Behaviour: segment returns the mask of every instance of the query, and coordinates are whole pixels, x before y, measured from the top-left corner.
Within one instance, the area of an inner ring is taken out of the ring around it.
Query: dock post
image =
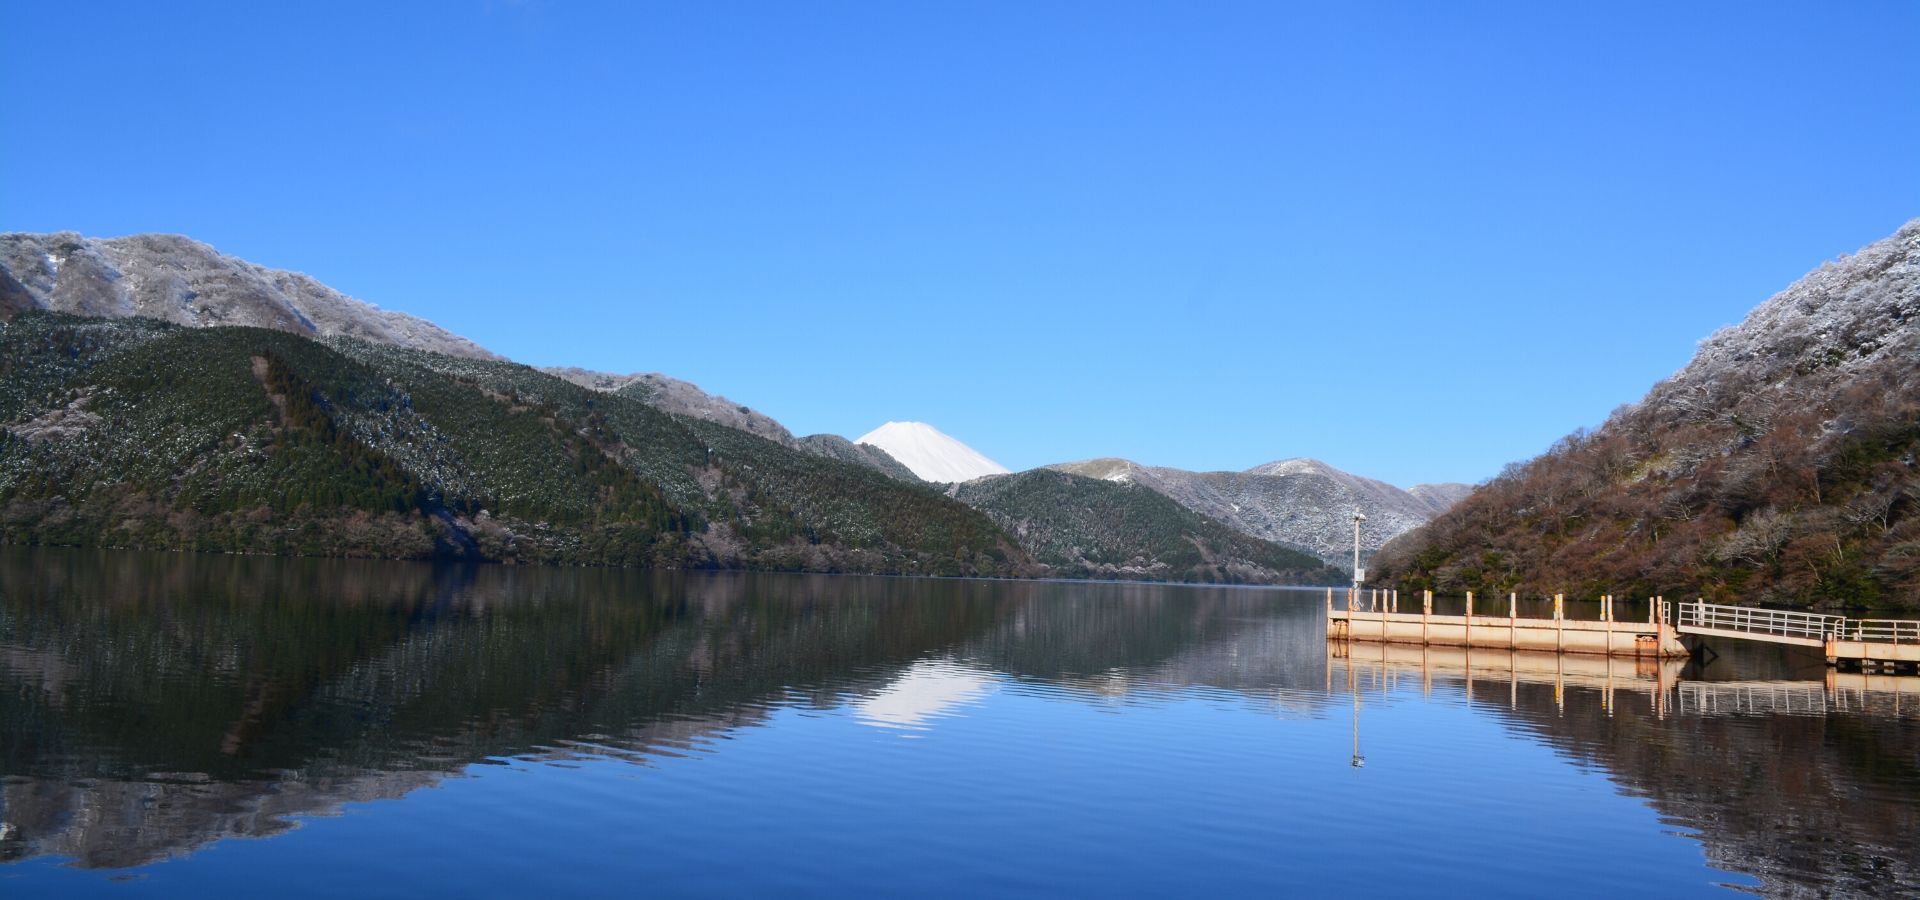
[[[1613,652],[1613,595],[1606,595],[1603,607],[1603,618],[1606,624],[1605,633],[1605,646],[1609,661],[1609,675],[1611,671],[1611,656]],[[1611,690],[1609,686],[1609,702],[1611,698]],[[1611,715],[1611,708],[1608,713]]]
[[[1554,601],[1554,616],[1556,631],[1556,652],[1564,652],[1564,627],[1563,594],[1556,594]]]
[[[1657,646],[1664,647],[1667,638],[1669,626],[1667,610],[1663,595],[1654,595],[1654,605],[1657,611],[1656,637],[1658,642]]]
[[[1429,620],[1432,610],[1432,598],[1433,594],[1431,590],[1423,590],[1422,637],[1423,646],[1430,643]]]
[[[1510,592],[1509,618],[1510,630],[1510,651],[1517,651],[1517,592]]]
[[[1473,591],[1467,591],[1467,630],[1466,643],[1469,647],[1473,646]]]

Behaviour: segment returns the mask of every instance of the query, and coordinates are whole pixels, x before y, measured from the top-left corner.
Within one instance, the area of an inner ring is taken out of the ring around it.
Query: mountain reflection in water
[[[1881,894],[1920,889],[1915,835],[1920,833],[1920,694],[1909,680],[1834,682],[1802,658],[1737,651],[1705,671],[1628,661],[1326,642],[1318,594],[1221,588],[477,567],[0,549],[0,862],[107,869],[199,863],[198,851],[225,837],[278,835],[307,818],[472,775],[477,764],[619,760],[647,767],[689,756],[728,757],[730,740],[793,727],[791,716],[850,716],[874,741],[924,737],[1040,701],[1135,716],[1198,704],[1213,729],[1261,727],[1238,744],[1214,734],[1213,753],[1272,753],[1267,769],[1303,802],[1266,815],[1304,820],[1332,842],[1363,840],[1419,802],[1474,836],[1484,854],[1524,857],[1500,834],[1514,808],[1391,793],[1386,785],[1421,774],[1456,737],[1491,722],[1496,744],[1453,746],[1453,756],[1496,755],[1514,741],[1544,745],[1565,762],[1605,774],[1616,793],[1645,800],[1667,827],[1697,840],[1720,880],[1765,891]],[[1111,749],[1049,745],[1009,718],[987,745],[1039,767],[1166,766],[1169,752],[1198,752],[1199,733],[1113,731]],[[1268,847],[1239,856],[1243,888],[1287,883],[1282,866],[1307,867],[1309,847]],[[1471,767],[1431,777],[1523,792],[1528,774]],[[1248,813],[1231,805],[1234,784],[1192,786],[1223,823]],[[1348,777],[1344,739],[1351,719],[1368,768]],[[1104,800],[1059,785],[1059,807]],[[1423,731],[1425,718],[1459,709],[1444,731]],[[823,761],[848,745],[813,747]],[[917,785],[930,804],[943,788]],[[1577,829],[1549,840],[1581,842]]]

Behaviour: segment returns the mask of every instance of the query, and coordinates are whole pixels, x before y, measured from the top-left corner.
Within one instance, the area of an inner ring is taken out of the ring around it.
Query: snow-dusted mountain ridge
[[[110,318],[139,316],[192,327],[249,326],[276,329],[315,338],[344,337],[461,357],[488,359],[500,358],[473,342],[418,317],[383,309],[341,293],[304,274],[264,267],[220,253],[208,245],[179,235],[143,234],[111,239],[88,238],[69,231],[46,234],[0,233],[0,318],[31,309]]]
[[[963,482],[988,475],[1007,474],[1008,469],[926,423],[891,421],[856,439],[855,443],[878,447],[903,464],[921,479],[932,482],[947,483]]]

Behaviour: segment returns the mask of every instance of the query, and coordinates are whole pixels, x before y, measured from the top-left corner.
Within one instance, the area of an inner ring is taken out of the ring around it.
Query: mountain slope
[[[878,447],[926,482],[955,483],[994,474],[1006,474],[1009,470],[928,424],[917,422],[888,422],[857,439],[855,443]]]
[[[1052,573],[1061,576],[1219,583],[1337,583],[1345,576],[1311,556],[1245,535],[1183,507],[1155,491],[1137,485],[1106,481],[1043,468],[1010,475],[982,477],[954,486],[955,497],[987,513]]]
[[[1052,469],[1112,481],[1138,484],[1164,494],[1183,506],[1255,537],[1304,550],[1336,565],[1350,565],[1352,544],[1352,511],[1357,507],[1368,517],[1362,528],[1362,551],[1369,555],[1396,536],[1422,524],[1452,504],[1449,498],[1472,491],[1465,485],[1424,485],[1409,492],[1379,481],[1356,476],[1314,459],[1291,459],[1266,464],[1241,472],[1195,472],[1173,468],[1144,466],[1128,460],[1109,458],[1053,465]]]
[[[841,436],[829,434],[815,434],[799,439],[795,442],[798,449],[814,455],[853,463],[869,467],[898,480],[914,483],[922,482],[911,470],[880,448],[870,444],[857,444]]]
[[[347,337],[458,356],[498,358],[476,344],[424,320],[352,299],[303,274],[263,267],[216,252],[211,246],[177,235],[145,234],[109,239],[86,238],[68,231],[50,234],[0,233],[0,319],[31,308],[96,317],[146,317],[190,327],[229,325],[269,328],[312,337]]]
[[[517,364],[437,354],[340,338],[320,343],[280,331],[229,327],[184,329],[142,319],[101,321],[33,311],[0,327],[0,539],[8,542],[351,556],[458,557],[512,561],[944,574],[1015,574],[1027,557],[989,519],[927,488],[904,484],[866,467],[811,456],[740,431],[663,412],[632,398],[594,392]]]
[[[1458,590],[1699,595],[1717,600],[1827,606],[1920,606],[1920,314],[1920,219],[1852,256],[1828,263],[1753,310],[1743,323],[1710,336],[1685,368],[1595,430],[1569,435],[1543,456],[1510,468],[1443,516],[1385,547],[1373,568],[1401,587]]]
[[[919,483],[922,479],[877,446],[855,444],[837,435],[821,434],[798,438],[773,418],[719,395],[709,394],[694,384],[656,373],[617,375],[572,367],[544,367],[541,371],[590,389],[621,394],[672,414],[692,417],[737,429],[812,455],[862,465],[904,482]]]
[[[670,413],[700,418],[750,433],[790,447],[797,444],[789,430],[772,418],[722,396],[706,393],[694,384],[657,373],[642,373],[615,375],[572,367],[544,367],[541,371],[594,390],[617,393],[637,399]]]

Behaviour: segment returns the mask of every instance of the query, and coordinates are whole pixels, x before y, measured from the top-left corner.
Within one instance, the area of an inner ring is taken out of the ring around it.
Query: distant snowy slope
[[[87,238],[71,231],[46,234],[0,233],[0,321],[20,312],[38,309],[94,317],[147,317],[190,327],[249,326],[280,330],[312,338],[341,337],[474,359],[500,359],[495,354],[428,321],[349,297],[303,274],[267,268],[220,253],[206,244],[177,235],[143,234],[111,239]]]
[[[988,475],[1007,474],[1009,470],[955,439],[924,423],[916,422],[889,422],[857,439],[854,443],[871,445],[882,449],[925,481],[945,483],[963,482]]]

